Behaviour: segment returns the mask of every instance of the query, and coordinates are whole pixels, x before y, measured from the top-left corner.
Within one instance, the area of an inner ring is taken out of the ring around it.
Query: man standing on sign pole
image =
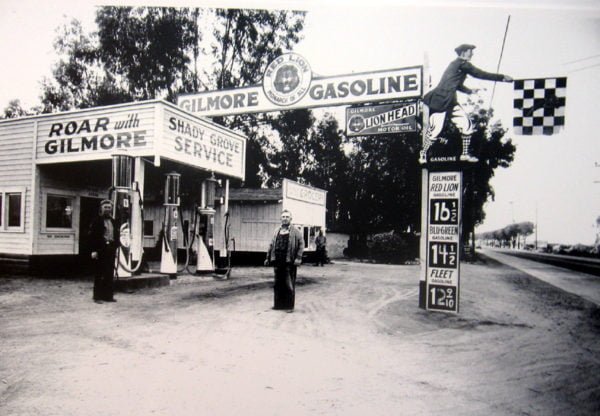
[[[469,148],[471,137],[474,132],[474,128],[467,113],[458,102],[456,92],[460,91],[467,94],[475,93],[479,89],[471,89],[463,85],[467,75],[486,80],[509,82],[513,81],[512,77],[501,74],[488,73],[476,67],[470,63],[475,45],[461,44],[455,50],[458,56],[455,60],[451,62],[443,74],[439,84],[425,95],[423,101],[428,106],[430,116],[424,140],[423,148],[420,154],[419,163],[427,163],[427,152],[435,140],[445,141],[440,137],[447,115],[462,134],[462,153],[459,160],[470,162],[478,162],[477,158],[469,154]]]

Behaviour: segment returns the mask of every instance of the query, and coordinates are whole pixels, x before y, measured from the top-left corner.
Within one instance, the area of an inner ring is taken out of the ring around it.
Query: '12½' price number
[[[431,309],[445,310],[456,311],[457,304],[456,299],[456,288],[452,286],[429,285],[429,301],[428,308]]]
[[[441,224],[455,225],[458,224],[458,199],[431,199],[430,204],[430,223],[438,225]]]

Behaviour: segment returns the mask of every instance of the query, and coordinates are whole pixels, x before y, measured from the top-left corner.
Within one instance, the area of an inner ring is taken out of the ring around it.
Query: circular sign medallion
[[[360,132],[361,131],[365,128],[365,122],[363,116],[359,115],[355,115],[350,118],[350,119],[348,123],[348,127],[351,132],[356,133]]]
[[[288,106],[296,103],[302,99],[308,91],[312,78],[312,71],[307,61],[299,55],[294,53],[288,53],[278,57],[268,65],[263,77],[263,89],[267,98],[274,104],[282,106]]]

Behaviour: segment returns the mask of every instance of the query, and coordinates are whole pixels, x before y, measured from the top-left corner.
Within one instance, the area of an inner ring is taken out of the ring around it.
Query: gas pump
[[[202,183],[201,194],[201,204],[198,210],[199,217],[198,226],[198,234],[196,251],[197,253],[197,262],[196,273],[198,274],[214,272],[214,218],[215,212],[214,205],[217,180],[213,175],[209,178],[205,179]]]
[[[119,227],[119,239],[118,250],[116,258],[116,277],[129,277],[139,269],[142,263],[141,259],[143,252],[137,253],[136,259],[139,259],[136,266],[132,268],[132,249],[131,245],[132,239],[131,229],[132,219],[132,202],[137,198],[141,208],[142,206],[142,200],[137,182],[133,182],[133,157],[125,154],[112,154],[112,185],[110,193],[110,198],[113,202],[113,217],[116,223]]]
[[[160,272],[164,274],[168,274],[174,278],[177,274],[177,245],[178,223],[178,210],[180,202],[179,197],[180,174],[173,172],[166,175],[164,198],[165,215],[163,229],[163,233]]]

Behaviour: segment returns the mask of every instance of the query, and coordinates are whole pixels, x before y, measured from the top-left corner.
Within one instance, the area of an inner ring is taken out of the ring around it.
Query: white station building
[[[229,179],[245,179],[246,137],[206,120],[190,114],[170,103],[160,100],[140,102],[5,120],[0,120],[0,270],[24,269],[29,270],[44,266],[46,259],[64,265],[75,264],[89,253],[88,229],[92,220],[98,213],[99,201],[110,197],[112,182],[112,160],[115,152],[132,156],[134,180],[141,204],[132,202],[131,246],[149,250],[157,246],[162,225],[160,212],[163,202],[166,175],[174,171],[181,175],[181,204],[192,206],[204,200],[202,181],[212,177],[229,186]]]
[[[45,273],[51,267],[69,270],[86,262],[90,251],[88,232],[91,222],[98,214],[99,201],[111,197],[113,181],[113,155],[120,154],[131,156],[135,190],[131,205],[131,250],[134,262],[160,260],[161,238],[167,235],[176,238],[181,258],[182,251],[198,256],[224,256],[228,250],[246,253],[266,252],[274,229],[280,222],[280,210],[288,208],[293,214],[293,223],[302,231],[307,252],[314,250],[314,238],[320,229],[325,231],[326,191],[285,179],[280,189],[250,189],[229,187],[231,181],[242,182],[245,176],[246,137],[161,100],[146,101],[13,119],[0,120],[0,272],[24,271]],[[177,227],[165,231],[165,177],[175,172],[180,180]],[[185,250],[184,243],[195,227],[205,249],[198,246]],[[207,183],[213,183],[213,191],[207,191]]]

